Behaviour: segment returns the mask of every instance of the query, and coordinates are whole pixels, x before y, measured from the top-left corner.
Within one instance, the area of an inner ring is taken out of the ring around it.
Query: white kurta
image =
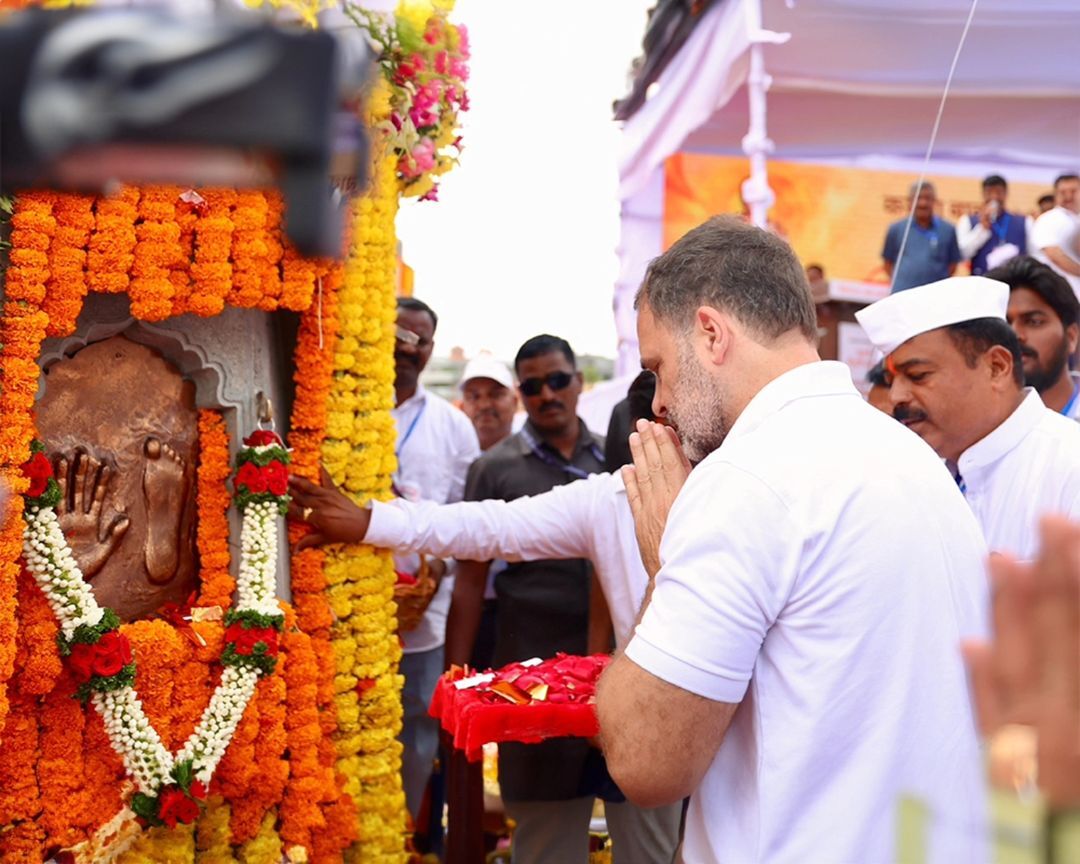
[[[716,757],[690,798],[682,859],[688,862],[885,862],[895,859],[897,807],[905,794],[921,800],[929,810],[929,862],[982,861],[985,802],[978,743],[959,646],[962,637],[986,633],[985,546],[969,507],[931,449],[895,421],[862,402],[845,365],[823,361],[788,371],[761,390],[743,411],[721,447],[694,469],[671,510],[660,550],[662,563],[648,608],[626,650],[627,657],[654,675],[707,699],[740,704]]]
[[[397,428],[396,450],[399,464],[394,478],[400,492],[408,497],[433,501],[439,503],[458,501],[462,498],[468,467],[481,454],[475,428],[465,414],[445,400],[418,385],[416,393],[391,411]],[[453,586],[453,575],[447,573],[418,626],[402,635],[405,653],[433,650],[444,644],[446,623]],[[414,573],[418,563],[416,559],[396,558],[395,567]]]
[[[394,501],[387,504],[373,501],[371,522],[364,542],[404,551],[477,560],[499,558],[509,561],[588,558],[593,564],[611,614],[617,646],[622,649],[628,640],[648,583],[636,542],[633,520],[621,476],[604,473],[556,487],[549,492],[508,502],[494,499],[440,506],[427,502]]]
[[[1023,402],[1001,425],[962,454],[958,462],[958,469],[965,488],[964,494],[982,528],[989,550],[1008,553],[1022,560],[1034,559],[1039,549],[1039,520],[1045,514],[1063,514],[1075,520],[1080,519],[1080,429],[1075,421],[1046,408],[1035,390],[1028,390]]]

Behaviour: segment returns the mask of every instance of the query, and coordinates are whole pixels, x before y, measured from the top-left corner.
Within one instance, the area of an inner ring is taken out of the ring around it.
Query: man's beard
[[[673,384],[671,402],[667,410],[668,417],[677,430],[686,456],[695,465],[722,445],[729,431],[723,413],[724,398],[717,384],[703,369],[691,351],[680,348],[676,380]]]
[[[1041,363],[1038,355],[1028,349],[1022,348],[1022,354],[1033,358],[1038,366],[1030,373],[1025,372],[1025,384],[1033,388],[1040,394],[1058,381],[1062,374],[1067,372],[1068,351],[1067,344],[1063,339],[1058,349],[1052,356],[1048,364]]]

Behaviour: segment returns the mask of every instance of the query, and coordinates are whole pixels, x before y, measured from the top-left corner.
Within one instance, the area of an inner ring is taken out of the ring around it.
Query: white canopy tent
[[[638,367],[632,299],[649,260],[661,251],[664,159],[679,151],[731,155],[771,149],[773,157],[855,165],[885,159],[910,164],[924,156],[949,68],[971,7],[971,0],[717,0],[661,75],[649,100],[624,124],[620,172],[622,211],[621,269],[615,299],[621,371]],[[1043,169],[1048,177],[1080,163],[1080,0],[980,0],[956,69],[930,169],[948,171],[949,162]],[[750,116],[755,84],[750,72],[755,45],[763,61],[767,88],[767,136],[764,116]]]

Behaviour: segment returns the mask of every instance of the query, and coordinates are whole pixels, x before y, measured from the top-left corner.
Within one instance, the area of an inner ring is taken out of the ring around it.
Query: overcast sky
[[[457,0],[452,19],[468,26],[471,45],[470,111],[464,115],[465,150],[461,164],[442,180],[439,203],[404,201],[397,221],[405,261],[415,269],[415,295],[429,303],[440,316],[435,352],[444,357],[455,344],[471,356],[483,348],[509,360],[524,339],[545,331],[567,338],[577,352],[614,357],[616,346],[611,300],[617,265],[618,214],[616,161],[617,127],[611,119],[611,103],[626,93],[628,64],[639,53],[650,0],[550,0],[540,3],[517,0]]]

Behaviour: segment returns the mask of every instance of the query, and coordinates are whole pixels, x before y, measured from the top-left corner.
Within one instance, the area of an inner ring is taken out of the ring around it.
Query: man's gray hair
[[[936,189],[933,183],[924,180],[921,183],[917,181],[913,182],[909,188],[909,196],[907,197],[914,199],[920,194],[920,189],[927,191],[936,198]]]
[[[815,306],[803,268],[787,242],[774,235],[731,216],[717,216],[688,232],[663,254],[651,262],[635,298],[635,309],[646,303],[654,316],[681,330],[692,327],[694,311],[704,304],[728,312],[754,333],[771,340],[795,328],[810,340],[816,339],[817,329]]]

